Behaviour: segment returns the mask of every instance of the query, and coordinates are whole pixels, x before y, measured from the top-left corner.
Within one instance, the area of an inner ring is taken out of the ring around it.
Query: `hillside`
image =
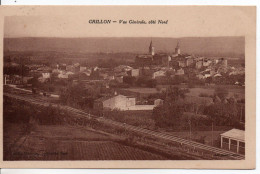
[[[115,38],[103,37],[98,38],[92,37],[94,38],[4,38],[4,50],[15,51],[46,51],[69,52],[96,53],[97,52],[115,52],[142,53],[147,53],[151,38],[147,38],[143,37],[139,38]],[[244,52],[245,42],[244,37],[187,37],[183,38],[152,38],[154,47],[156,52],[166,52],[170,53],[173,52],[178,40],[180,43],[182,53],[195,54],[205,56],[214,56],[237,57],[244,58]]]

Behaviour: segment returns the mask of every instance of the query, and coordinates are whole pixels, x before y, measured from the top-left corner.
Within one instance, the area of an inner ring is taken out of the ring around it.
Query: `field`
[[[155,124],[154,120],[150,117],[152,117],[152,111],[107,111],[109,112],[104,112],[104,116],[110,119],[125,123],[132,125],[141,127],[145,128],[152,129],[154,128]]]
[[[16,132],[16,130],[5,132],[4,156],[4,160],[157,160],[168,159],[165,157],[134,147],[123,144],[118,138],[106,133],[102,133],[82,127],[62,126],[37,126],[28,134],[22,135],[20,131],[20,137],[13,139]],[[12,130],[12,124],[7,126]],[[15,128],[17,128],[16,124]]]
[[[225,87],[226,90],[227,88],[228,94],[229,92],[228,97],[233,97],[235,96],[240,99],[244,99],[245,97],[245,89],[243,87],[237,88],[239,87],[234,87],[232,88],[228,86],[222,86]],[[206,94],[210,96],[210,95],[214,95],[215,91],[215,89],[213,88],[209,88],[199,87],[201,88],[195,87],[197,88],[189,88],[190,92],[187,94],[193,96],[198,96],[203,93],[204,94]]]
[[[153,94],[159,92],[155,89],[157,88],[129,88],[125,90],[130,91],[138,93],[149,94]]]
[[[214,95],[215,91],[215,88],[223,88],[227,89],[228,93],[228,97],[234,97],[234,96],[240,99],[244,99],[245,97],[245,88],[240,86],[228,85],[218,85],[210,87],[200,86],[195,87],[193,88],[189,88],[187,86],[179,85],[175,85],[176,87],[183,88],[188,88],[189,90],[190,92],[186,95],[195,96],[199,96],[201,93],[209,95]],[[158,93],[159,92],[155,89],[157,88],[126,88],[128,89],[124,89],[124,90],[142,94],[146,94],[146,95]],[[165,91],[166,87],[165,84],[164,86],[161,86],[163,91],[164,89]]]

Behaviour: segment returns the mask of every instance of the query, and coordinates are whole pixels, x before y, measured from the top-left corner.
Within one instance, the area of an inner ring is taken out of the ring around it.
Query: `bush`
[[[205,93],[201,93],[200,92],[199,97],[209,97],[211,96]]]

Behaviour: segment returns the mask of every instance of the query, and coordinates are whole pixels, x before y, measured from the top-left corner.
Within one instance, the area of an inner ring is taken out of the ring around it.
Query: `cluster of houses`
[[[149,47],[149,52],[146,54],[137,55],[135,60],[136,66],[138,66],[141,70],[150,68],[153,72],[152,78],[164,76],[166,75],[166,71],[170,72],[171,76],[178,75],[184,75],[188,73],[189,69],[194,69],[193,73],[196,73],[196,77],[200,79],[205,79],[209,77],[220,77],[224,73],[229,72],[230,75],[244,73],[244,68],[240,68],[230,67],[228,65],[227,59],[223,58],[211,58],[201,57],[185,54],[181,54],[180,46],[178,42],[176,47],[174,53],[170,54],[162,53],[155,53],[155,48],[154,50],[152,40]]]
[[[127,65],[119,65],[113,69],[107,68],[91,67],[83,66],[79,63],[69,64],[71,65],[63,64],[57,64],[52,67],[41,65],[33,64],[35,65],[26,65],[30,71],[30,77],[38,77],[39,82],[43,83],[47,81],[52,77],[57,77],[58,79],[65,80],[78,75],[81,79],[96,80],[116,81],[118,83],[123,83],[125,77],[133,77],[137,78],[142,77],[146,77],[152,79],[156,79],[167,76],[182,76],[187,75],[192,68],[192,74],[195,74],[197,78],[202,80],[211,77],[218,78],[216,77],[221,77],[223,73],[229,73],[229,75],[242,74],[244,73],[244,68],[240,68],[229,67],[226,59],[222,58],[212,58],[198,57],[191,55],[185,54],[181,54],[179,42],[175,49],[174,53],[170,54],[162,53],[155,53],[155,50],[152,41],[151,41],[148,54],[137,55],[135,61],[135,65],[131,67]]]
[[[229,67],[225,58],[219,58],[211,59],[203,57],[198,57],[181,53],[180,46],[178,42],[173,54],[160,53],[156,53],[151,40],[148,54],[137,55],[135,61],[135,65],[131,66],[127,65],[120,65],[114,68],[108,68],[90,67],[84,66],[79,63],[69,64],[57,64],[49,66],[34,64],[26,65],[29,70],[29,76],[5,76],[5,82],[15,84],[28,83],[26,82],[34,77],[37,77],[39,82],[43,83],[48,82],[55,77],[55,79],[66,80],[72,79],[73,82],[79,80],[86,81],[89,85],[89,82],[98,81],[102,83],[108,89],[111,81],[118,83],[124,83],[128,77],[133,77],[137,79],[142,77],[146,77],[149,79],[158,79],[164,77],[183,76],[187,74],[190,69],[195,70],[191,73],[196,73],[196,77],[203,80],[209,77],[218,77],[222,76],[222,73],[228,71],[230,75],[244,73],[244,68],[239,68]],[[117,107],[123,110],[151,110],[157,104],[146,106],[140,106],[136,105],[135,99],[120,95],[116,96],[112,96],[108,97],[100,98],[95,106],[99,107],[100,106],[113,108]],[[107,106],[108,101],[115,103],[110,106]],[[121,101],[121,104],[117,105],[117,101]],[[19,67],[18,63],[17,65],[9,65]]]
[[[186,54],[181,54],[180,45],[178,42],[173,54],[160,53],[156,53],[151,40],[148,54],[137,55],[135,59],[135,65],[131,66],[127,65],[120,65],[112,69],[108,68],[92,67],[84,66],[79,63],[69,64],[58,64],[50,66],[35,64],[26,65],[29,70],[29,75],[4,75],[4,84],[26,84],[35,76],[40,83],[50,82],[53,77],[56,79],[67,81],[71,79],[73,83],[80,80],[86,82],[85,85],[92,85],[95,89],[100,84],[110,89],[109,82],[124,83],[126,78],[131,77],[136,78],[146,77],[150,79],[158,79],[164,77],[184,76],[192,69],[198,79],[202,80],[211,77],[215,78],[220,77],[224,74],[237,75],[245,74],[245,70],[243,67],[237,68],[228,66],[227,59],[221,58],[212,58],[198,57]],[[108,90],[102,97],[94,99],[94,109],[102,109],[128,111],[129,110],[152,110],[157,106],[162,105],[164,101],[160,99],[153,99],[151,104],[137,102],[137,96],[131,95],[123,95],[123,92],[118,94],[115,90],[113,94]],[[221,148],[244,154],[245,145],[244,136],[244,131],[234,129],[232,130],[221,134]],[[201,105],[209,105],[215,102],[211,97],[201,97],[187,96],[185,99],[187,103]],[[7,66],[16,67],[20,70],[21,67],[18,63],[7,63]]]

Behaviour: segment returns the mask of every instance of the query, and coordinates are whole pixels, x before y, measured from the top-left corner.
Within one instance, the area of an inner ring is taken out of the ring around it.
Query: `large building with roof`
[[[238,153],[243,154],[245,154],[245,131],[243,130],[236,129],[232,129],[228,131],[221,134],[221,148]]]
[[[113,109],[124,110],[129,110],[129,107],[134,106],[136,103],[136,99],[134,97],[130,97],[122,95],[117,95],[113,96],[110,96],[104,97],[97,99],[94,103],[94,109],[108,109],[115,110]]]
[[[122,95],[116,95],[112,96],[109,96],[100,98],[94,101],[94,109],[98,109],[99,110],[103,109],[114,110],[126,111],[127,110],[153,110],[156,105],[136,105],[136,98]]]

